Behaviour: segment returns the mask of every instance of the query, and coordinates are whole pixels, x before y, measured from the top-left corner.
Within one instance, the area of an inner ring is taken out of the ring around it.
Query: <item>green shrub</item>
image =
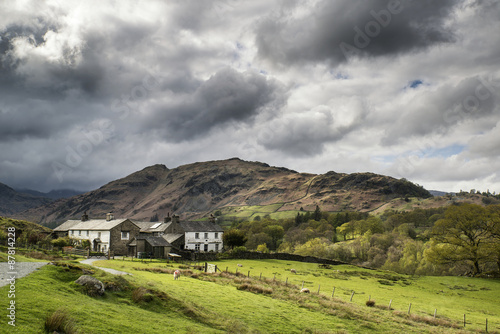
[[[52,313],[47,316],[44,325],[44,329],[47,333],[51,333],[55,332],[69,334],[77,333],[75,324],[73,320],[68,316],[67,312],[61,309],[58,309]]]
[[[153,300],[154,296],[150,290],[143,287],[137,287],[132,293],[132,298],[133,302],[138,303],[145,302],[149,302]]]

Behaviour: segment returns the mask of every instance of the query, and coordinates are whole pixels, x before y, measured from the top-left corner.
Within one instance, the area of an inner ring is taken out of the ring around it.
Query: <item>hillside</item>
[[[16,281],[16,306],[20,305],[31,311],[23,312],[19,307],[16,317],[16,331],[22,333],[52,333],[56,328],[44,332],[44,323],[55,324],[47,320],[49,315],[59,315],[72,327],[65,333],[116,333],[118,327],[120,333],[349,333],[475,333],[484,330],[488,318],[488,333],[498,333],[500,316],[497,307],[499,295],[498,280],[461,277],[424,277],[401,275],[386,271],[369,270],[351,266],[319,266],[313,263],[273,260],[225,260],[212,262],[224,271],[214,274],[200,272],[196,267],[155,261],[120,260],[97,261],[95,265],[132,273],[124,276],[112,275],[96,268],[70,261],[62,261],[43,267],[30,275]],[[104,283],[107,289],[102,297],[92,297],[74,281],[84,274],[91,275]],[[5,320],[0,325],[0,333],[13,332]],[[173,280],[172,272],[178,268],[183,272],[179,280]],[[0,294],[8,295],[9,286],[0,287]],[[311,293],[299,293],[302,286]],[[462,324],[466,313],[466,327]]]
[[[50,199],[55,200],[63,198],[67,198],[75,196],[84,193],[83,191],[79,191],[71,189],[58,189],[52,190],[48,192],[42,192],[30,189],[16,189],[16,191],[24,193],[33,195],[39,197],[45,197]]]
[[[43,205],[50,203],[52,200],[48,198],[34,195],[17,191],[10,187],[4,184],[0,183],[0,216],[9,216],[19,212],[23,211]]]
[[[67,199],[61,199],[38,208],[32,209],[16,215],[16,217],[44,224],[64,221],[71,218],[79,218],[86,210],[91,217],[102,217],[108,212],[113,212],[117,216],[148,220],[154,217],[162,217],[173,212],[180,214],[185,218],[197,218],[202,217],[216,210],[231,207],[276,205],[276,212],[291,210],[313,210],[317,204],[325,211],[338,211],[345,210],[368,211],[376,209],[394,198],[409,197],[431,198],[430,193],[408,181],[370,173],[360,173],[350,174],[331,172],[320,175],[300,173],[281,167],[272,167],[264,163],[243,161],[236,158],[227,160],[196,163],[169,169],[163,165],[151,166],[118,180],[109,183],[96,190]]]

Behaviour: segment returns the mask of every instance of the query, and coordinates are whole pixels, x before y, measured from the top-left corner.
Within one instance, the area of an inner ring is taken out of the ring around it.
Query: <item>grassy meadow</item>
[[[16,282],[16,328],[9,326],[5,320],[0,323],[0,333],[46,333],[44,323],[63,314],[68,324],[67,333],[280,333],[474,333],[484,331],[487,317],[489,333],[500,332],[500,280],[459,277],[413,277],[387,272],[370,270],[346,265],[323,268],[316,264],[275,260],[223,260],[215,262],[223,273],[206,274],[191,266],[158,261],[118,260],[96,261],[95,265],[128,272],[134,275],[116,276],[74,261],[56,261],[56,265],[48,265]],[[85,271],[105,283],[108,290],[100,297],[89,297],[75,281]],[[184,272],[179,280],[174,280],[171,273],[179,268]],[[0,295],[7,295],[9,287],[0,287]],[[298,292],[303,286],[311,290],[309,294]],[[371,307],[365,305],[369,299],[376,304]],[[463,313],[466,313],[466,327],[463,327]],[[387,308],[392,298],[391,311]],[[437,308],[437,319],[432,318]],[[410,316],[407,310],[412,302]]]

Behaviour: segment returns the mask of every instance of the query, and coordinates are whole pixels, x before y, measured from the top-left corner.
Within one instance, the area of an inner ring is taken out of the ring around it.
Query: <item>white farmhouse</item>
[[[84,214],[81,220],[69,220],[54,229],[57,236],[68,236],[77,239],[90,241],[90,246],[93,251],[103,252],[112,251],[116,255],[127,255],[127,246],[133,238],[139,235],[140,228],[129,219],[115,219],[112,214],[107,214],[105,219],[88,219],[88,215]]]
[[[184,250],[192,250],[202,252],[221,252],[223,247],[223,242],[222,238],[223,234],[223,229],[218,225],[210,221],[190,221],[186,222],[180,222],[179,224],[184,231]]]

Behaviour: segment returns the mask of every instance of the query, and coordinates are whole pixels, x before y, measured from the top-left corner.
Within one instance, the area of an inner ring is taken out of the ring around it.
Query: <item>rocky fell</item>
[[[52,201],[51,199],[22,192],[17,191],[4,184],[0,183],[0,216],[9,216],[19,212],[33,208],[50,203]]]
[[[428,191],[408,181],[370,173],[361,173],[347,174],[331,172],[320,175],[300,173],[284,168],[270,166],[264,163],[243,161],[236,158],[227,160],[196,163],[169,169],[163,165],[154,165],[123,178],[109,183],[96,190],[66,199],[61,199],[43,206],[15,215],[16,217],[44,224],[52,224],[61,222],[67,219],[78,218],[86,211],[91,217],[104,217],[107,212],[113,212],[116,217],[124,217],[143,220],[160,219],[170,213],[180,214],[184,219],[203,217],[216,210],[232,206],[244,206],[282,204],[278,211],[297,210],[313,210],[317,204],[324,211],[336,211],[347,210],[370,211],[397,197],[432,197]]]

